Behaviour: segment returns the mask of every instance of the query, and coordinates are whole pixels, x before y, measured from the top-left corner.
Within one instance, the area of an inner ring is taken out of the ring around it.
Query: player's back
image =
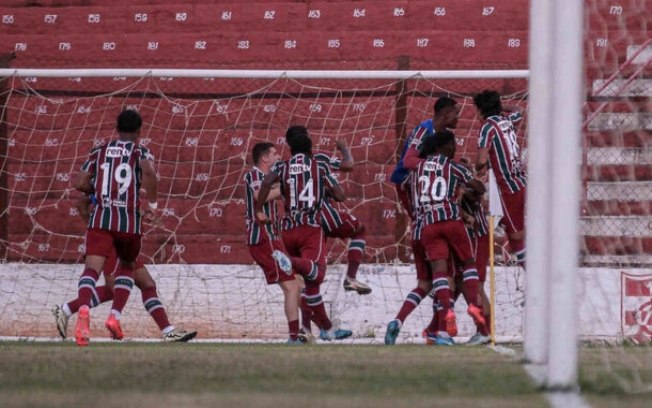
[[[89,222],[89,227],[129,233],[140,234],[140,207],[139,192],[141,185],[141,170],[140,159],[153,159],[149,150],[132,141],[114,140],[93,150],[84,168],[93,176],[95,203]]]
[[[281,186],[286,216],[283,224],[284,230],[297,225],[303,225],[320,226],[320,210],[325,194],[325,188],[326,182],[324,178],[328,172],[326,163],[321,163],[305,154],[296,154],[287,161],[282,163],[280,169]]]
[[[497,115],[488,117],[480,130],[479,141],[479,147],[484,148],[489,148],[491,166],[496,176],[498,185],[502,191],[511,192],[515,192],[525,187],[527,180],[526,172],[520,158],[520,149],[517,140],[517,136],[514,123],[521,118],[520,114],[515,113],[509,116]]]
[[[412,191],[415,214],[426,225],[441,221],[460,219],[460,210],[456,201],[457,189],[473,178],[471,173],[464,167],[454,162],[444,155],[437,154],[428,157],[425,161],[421,162],[413,173],[412,186]]]

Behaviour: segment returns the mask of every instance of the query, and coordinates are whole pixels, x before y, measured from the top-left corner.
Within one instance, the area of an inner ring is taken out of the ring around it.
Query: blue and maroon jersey
[[[94,187],[93,199],[96,204],[91,211],[88,228],[96,228],[119,232],[141,234],[141,222],[139,193],[142,173],[141,160],[155,160],[150,150],[131,141],[114,140],[91,150],[88,158],[81,168],[82,171],[91,174]]]
[[[472,230],[470,230],[472,236],[481,237],[489,234],[489,230],[488,222],[482,202],[476,202],[472,203],[462,198],[461,205],[462,209],[467,213],[473,216],[475,220]]]
[[[281,193],[283,197],[285,213],[282,223],[283,230],[288,230],[300,225],[306,225],[319,227],[321,223],[321,211],[327,187],[336,187],[338,183],[326,163],[315,160],[306,154],[296,154],[287,161],[277,162],[272,169],[280,178]]]
[[[513,113],[509,116],[495,115],[487,118],[481,128],[479,134],[479,148],[489,148],[489,158],[490,166],[494,172],[501,193],[514,193],[523,189],[527,184],[527,176],[525,168],[520,159],[520,152],[514,123],[519,121],[522,117],[520,113]]]
[[[322,205],[321,218],[321,225],[325,233],[328,233],[334,231],[343,225],[343,221],[340,215],[341,212],[349,210],[341,208],[340,203],[336,203],[329,197],[325,197]],[[336,171],[340,169],[341,165],[341,160],[323,153],[317,153],[312,155],[314,160],[328,164],[331,171]]]
[[[255,167],[244,175],[244,180],[246,195],[246,209],[245,220],[247,232],[247,245],[255,245],[259,243],[263,240],[275,240],[280,239],[277,206],[275,200],[269,201],[264,204],[263,209],[266,215],[271,222],[270,224],[262,224],[255,220],[255,192],[259,190],[263,179],[265,175],[259,168]]]
[[[415,219],[424,226],[443,221],[460,219],[460,208],[456,201],[458,188],[464,186],[472,177],[471,172],[465,167],[452,161],[445,156],[437,154],[429,157],[418,165],[411,177],[411,190],[414,206]]]
[[[428,119],[417,126],[411,133],[406,140],[404,144],[400,159],[390,177],[390,181],[396,184],[401,184],[408,178],[409,170],[405,169],[404,166],[403,161],[410,147],[420,148],[423,136],[429,133],[434,133],[433,121],[432,119]]]

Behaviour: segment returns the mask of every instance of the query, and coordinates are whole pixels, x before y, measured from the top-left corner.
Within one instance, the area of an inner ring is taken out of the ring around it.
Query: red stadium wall
[[[187,1],[172,5],[154,5],[145,0],[115,1],[6,1],[0,6],[0,52],[15,52],[11,67],[88,68],[125,67],[279,69],[527,69],[528,2],[514,0],[466,1],[287,1],[283,2]],[[609,77],[627,57],[627,46],[644,43],[650,12],[644,2],[629,1],[618,8],[606,0],[587,0],[586,64],[588,89],[594,80]],[[179,262],[172,254],[175,248],[184,248],[183,261],[190,263],[239,263],[248,258],[243,242],[242,205],[221,205],[222,217],[214,219],[201,212],[183,222],[172,243],[164,234],[146,241],[145,251],[151,255],[164,241],[167,253],[158,261]],[[78,261],[78,242],[64,235],[83,230],[82,222],[74,220],[60,227],[61,237],[33,234],[31,214],[14,211],[6,222],[8,242],[34,241],[33,254],[9,259],[44,259],[38,240],[67,249],[46,259],[50,261]],[[54,156],[57,161],[46,172],[58,176],[57,168],[70,168],[68,161],[81,157],[92,142],[80,137],[81,143],[57,149],[47,143],[57,131],[51,127],[35,126],[39,131],[18,132],[10,149],[10,160],[26,157],[22,137],[29,138],[30,149],[41,143],[40,157]],[[403,136],[392,129],[392,146],[380,145],[371,149],[363,170],[346,177],[350,187],[366,184],[392,195],[390,182],[372,185],[377,174],[390,174],[393,161],[388,160]],[[587,235],[583,251],[588,254],[652,254],[652,238],[620,239],[616,248],[611,237]],[[390,246],[403,219],[389,219],[382,226],[374,222],[383,211],[395,211],[395,205],[369,205],[356,212],[370,227],[370,246]],[[647,147],[649,134],[639,129],[624,131],[598,128],[587,130],[586,148],[610,146]],[[620,202],[586,198],[583,209],[585,216],[650,214],[650,200]],[[585,184],[620,178],[624,172],[631,181],[652,180],[648,166],[631,173],[629,167],[617,166],[587,167]],[[11,207],[28,209],[34,202],[51,209],[56,218],[38,221],[47,225],[69,215],[72,204],[44,196],[10,202]],[[49,89],[67,90],[72,96],[111,89],[105,81],[74,83],[51,82]],[[191,151],[180,155],[184,168],[159,166],[164,183],[188,172],[189,178],[204,171],[192,165]],[[649,99],[636,103],[615,98],[605,112],[649,112]],[[30,185],[32,192],[69,187],[69,180],[65,176],[35,179]],[[472,158],[473,111],[464,110],[460,133]],[[506,80],[495,85],[502,94],[524,89],[523,82]],[[199,197],[207,183],[199,180],[188,185],[174,187]],[[186,199],[169,199],[169,207],[180,214],[190,205]],[[189,92],[183,80],[166,85],[166,92]],[[405,127],[409,129],[425,117],[420,113],[408,112]],[[17,174],[11,171],[11,161],[4,167],[9,188],[15,187]],[[240,93],[255,87],[256,82],[241,81]],[[191,89],[192,93],[226,92],[222,89]],[[376,260],[394,259],[397,254],[390,251],[381,257],[369,256]],[[588,113],[604,100],[600,99],[587,104]],[[163,101],[154,101],[162,112],[170,111]],[[478,90],[472,85],[463,90],[467,96]],[[239,196],[241,191],[227,191],[225,198]],[[188,129],[187,124],[172,125],[171,129]],[[33,163],[34,171],[39,172],[43,164]],[[197,138],[209,137],[197,131]],[[236,178],[225,168],[220,171]],[[353,188],[353,196],[363,196]],[[26,7],[26,2],[40,7]]]

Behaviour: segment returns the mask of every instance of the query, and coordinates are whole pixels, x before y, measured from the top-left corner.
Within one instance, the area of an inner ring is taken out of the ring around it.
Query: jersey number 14
[[[308,208],[313,207],[315,200],[313,183],[313,179],[309,179],[297,197],[297,183],[296,179],[290,178],[288,182],[290,190],[290,203],[292,208],[296,208],[301,207]],[[307,203],[307,205],[300,205],[303,203]]]

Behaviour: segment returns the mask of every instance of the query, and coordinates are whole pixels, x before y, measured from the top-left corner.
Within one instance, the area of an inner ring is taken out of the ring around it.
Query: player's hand
[[[258,222],[266,224],[270,224],[272,222],[271,221],[267,216],[264,211],[257,210],[255,213],[255,217]]]
[[[160,226],[161,222],[158,210],[152,208],[148,206],[148,207],[145,208],[144,214],[144,218],[147,222],[156,226]]]

